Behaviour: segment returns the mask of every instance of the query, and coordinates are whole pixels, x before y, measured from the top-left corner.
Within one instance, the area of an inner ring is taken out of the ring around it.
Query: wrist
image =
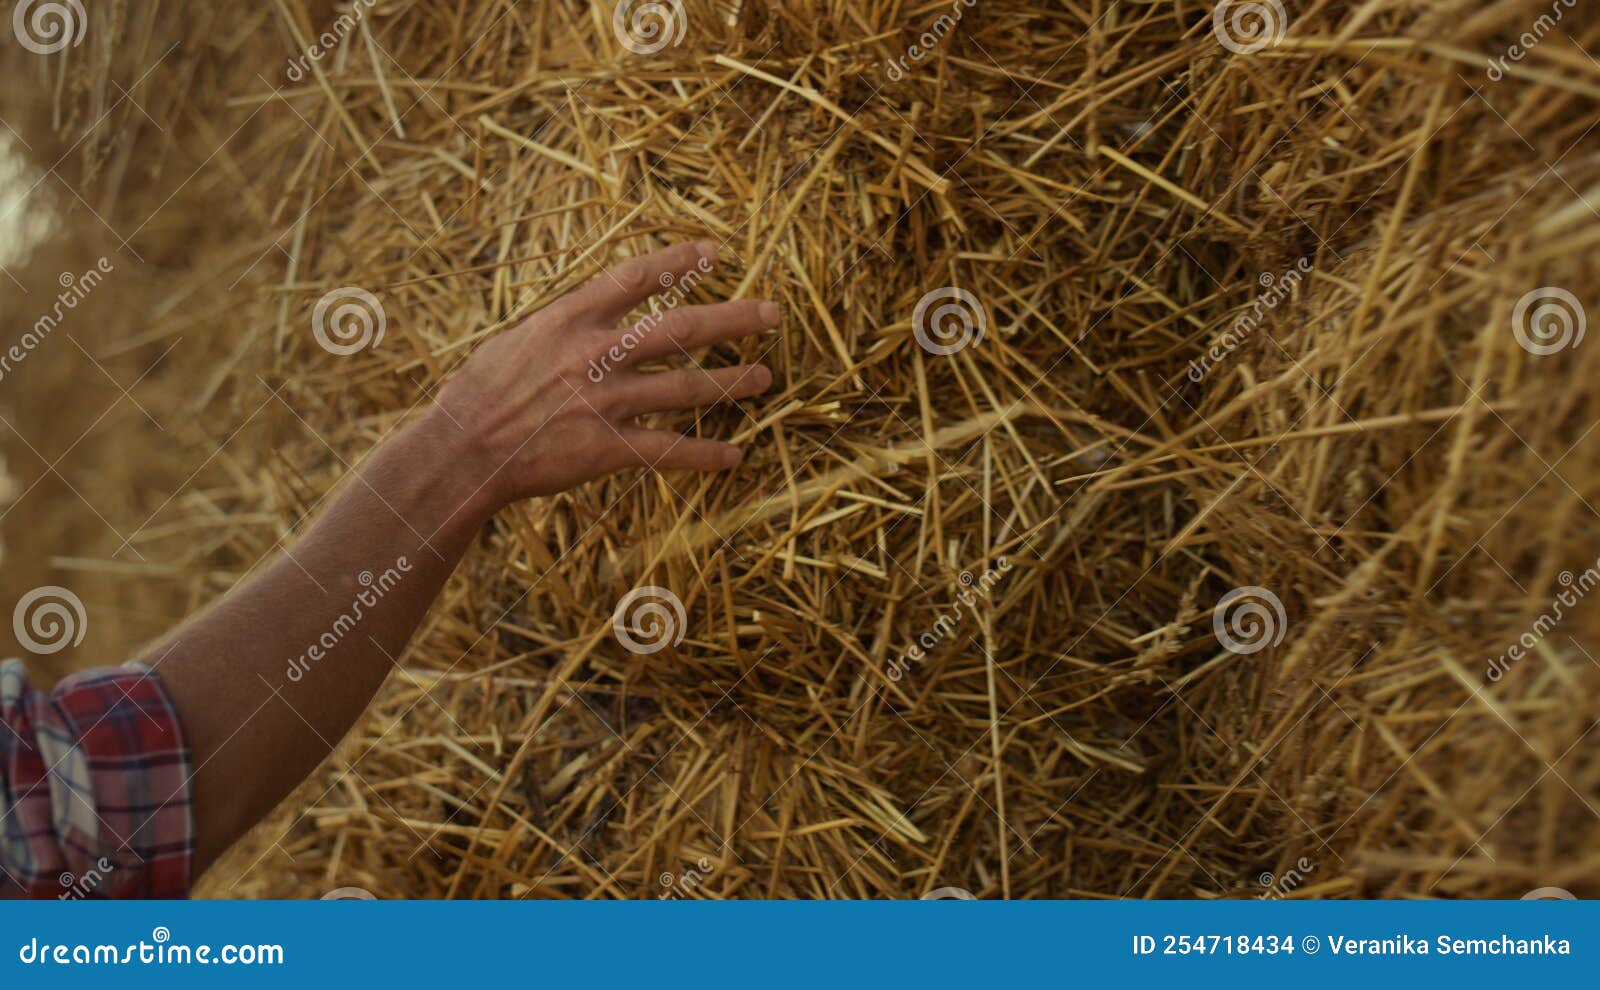
[[[435,405],[396,436],[391,448],[397,468],[420,483],[420,495],[427,504],[427,514],[440,529],[466,529],[474,531],[493,516],[504,504],[494,467],[488,464],[484,451],[467,429],[455,422]]]

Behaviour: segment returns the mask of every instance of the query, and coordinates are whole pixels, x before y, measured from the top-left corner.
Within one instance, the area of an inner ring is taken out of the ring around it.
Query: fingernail
[[[727,468],[732,468],[737,466],[741,463],[743,454],[741,450],[737,448],[729,448],[724,455],[724,460]]]
[[[764,391],[772,385],[774,378],[773,374],[770,370],[764,366],[757,366],[756,378],[760,388]]]
[[[701,258],[709,262],[715,262],[718,254],[718,246],[716,242],[709,240],[696,241],[696,249]]]
[[[775,325],[779,322],[780,311],[778,306],[775,302],[769,301],[764,301],[759,308],[759,315],[764,322],[770,325]]]

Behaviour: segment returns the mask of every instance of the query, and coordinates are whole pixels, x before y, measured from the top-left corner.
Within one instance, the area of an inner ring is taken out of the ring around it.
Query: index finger
[[[692,284],[691,280],[709,273],[715,265],[717,245],[714,241],[704,240],[675,245],[624,261],[606,271],[557,302],[564,315],[609,328],[656,294],[668,291],[686,292],[685,283]]]

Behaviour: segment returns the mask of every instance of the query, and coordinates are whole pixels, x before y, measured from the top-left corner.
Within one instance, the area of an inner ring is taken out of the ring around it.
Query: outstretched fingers
[[[778,326],[780,312],[776,303],[763,300],[739,300],[715,304],[674,309],[659,317],[648,317],[614,336],[607,353],[621,364],[635,364],[754,334]]]
[[[567,318],[579,320],[589,325],[602,327],[615,325],[631,311],[659,293],[671,290],[691,276],[708,274],[715,265],[717,245],[710,240],[675,245],[619,263],[564,297],[555,304]]]
[[[641,376],[629,367],[777,327],[780,313],[775,302],[744,300],[689,307],[684,301],[695,279],[712,271],[716,256],[716,242],[700,241],[670,247],[623,262],[553,304],[557,322],[581,330],[584,350],[593,347],[602,355],[590,360],[589,381],[602,389],[604,418],[621,423],[655,412],[698,407],[756,396],[771,387],[774,377],[765,367],[751,365],[707,371],[697,368]],[[598,453],[602,471],[641,466],[656,470],[720,471],[733,468],[743,460],[740,449],[732,444],[610,423],[621,443],[606,443]],[[671,293],[651,306],[652,314],[624,329],[616,329],[623,319],[655,297]],[[604,376],[620,370],[609,382]]]
[[[621,415],[630,418],[655,412],[696,408],[720,402],[749,398],[764,393],[772,385],[772,373],[762,365],[746,365],[708,371],[696,368],[657,374],[630,376],[619,387],[616,408]]]
[[[624,445],[631,459],[630,464],[658,471],[671,470],[718,471],[734,468],[742,461],[742,450],[733,444],[690,437],[664,431],[648,430],[629,427],[619,431]]]

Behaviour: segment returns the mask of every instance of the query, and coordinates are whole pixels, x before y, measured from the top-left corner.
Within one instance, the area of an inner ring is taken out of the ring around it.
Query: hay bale
[[[344,23],[331,8],[279,0],[234,107],[254,117],[226,161],[277,241],[217,274],[257,290],[238,315],[236,344],[197,402],[257,431],[179,512],[216,524],[239,512],[278,520],[172,556],[208,594],[293,535],[348,466],[422,402],[470,348],[614,261],[676,238],[716,237],[727,261],[697,295],[777,297],[788,315],[781,336],[717,348],[705,362],[768,361],[779,385],[761,400],[661,422],[750,444],[744,468],[717,479],[626,476],[501,514],[454,578],[373,708],[319,773],[209,878],[211,894],[305,896],[352,884],[397,897],[907,897],[954,885],[984,896],[1518,896],[1536,886],[1600,893],[1596,610],[1542,623],[1559,591],[1600,557],[1594,347],[1519,347],[1518,303],[1536,288],[1564,287],[1592,306],[1600,192],[1592,18],[1579,18],[1489,80],[1482,60],[1523,29],[1530,4],[1303,10],[1259,50],[1198,4],[684,3],[660,34],[618,32],[611,4],[379,3]],[[344,286],[372,292],[385,315],[382,343],[336,356],[310,332],[318,300]],[[638,587],[667,588],[684,606],[683,640],[642,656],[618,642],[612,609]],[[1265,589],[1266,642],[1223,643],[1235,588]],[[332,53],[285,69],[311,39],[333,30]],[[1534,627],[1538,645],[1500,671],[1489,665]],[[923,318],[941,303],[964,309],[966,327]]]
[[[229,457],[229,437],[248,419],[247,396],[207,391],[203,383],[220,378],[238,344],[227,323],[240,303],[230,284],[277,236],[241,190],[225,138],[250,141],[249,112],[228,110],[226,96],[255,83],[260,62],[243,54],[270,11],[240,13],[215,5],[168,9],[113,3],[83,5],[90,16],[78,45],[48,56],[29,51],[14,39],[9,18],[0,63],[6,101],[0,124],[0,346],[7,351],[0,373],[0,456],[13,480],[11,504],[0,506],[5,565],[0,568],[0,599],[10,604],[40,585],[66,585],[84,602],[89,620],[79,647],[32,660],[39,679],[121,659],[172,627],[238,577],[238,551],[209,556],[242,526],[263,526],[268,519],[204,514],[206,485],[218,477],[233,486],[238,475],[216,471]],[[0,654],[25,656],[8,621],[0,625]],[[76,16],[64,5],[33,5],[49,19]],[[248,426],[235,442],[248,447]]]

